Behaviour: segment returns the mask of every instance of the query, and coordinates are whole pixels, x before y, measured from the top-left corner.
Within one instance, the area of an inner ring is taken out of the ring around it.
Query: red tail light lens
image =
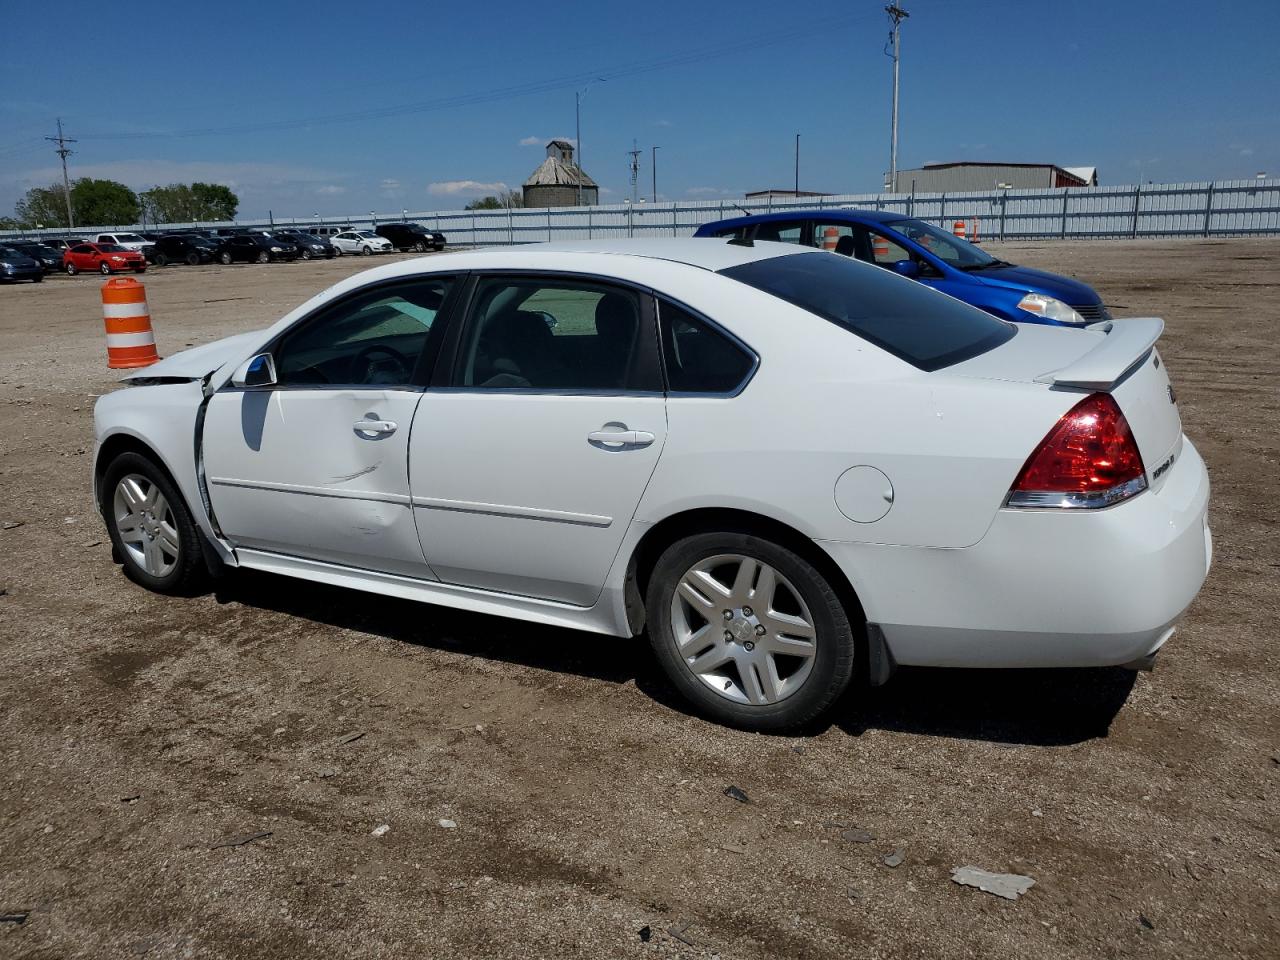
[[[1117,503],[1146,489],[1147,482],[1142,458],[1125,417],[1112,396],[1097,392],[1083,400],[1064,415],[1028,458],[1017,477],[1006,500],[1006,506],[1028,507],[1097,508]]]

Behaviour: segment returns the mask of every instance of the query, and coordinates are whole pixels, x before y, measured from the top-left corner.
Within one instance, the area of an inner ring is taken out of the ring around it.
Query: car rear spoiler
[[[1165,322],[1156,316],[1103,321],[1089,325],[1086,330],[1105,334],[1094,348],[1066,367],[1040,375],[1036,381],[1060,386],[1107,391],[1144,361],[1163,332]]]

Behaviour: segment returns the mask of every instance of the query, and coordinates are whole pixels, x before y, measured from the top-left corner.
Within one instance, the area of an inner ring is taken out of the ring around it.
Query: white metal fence
[[[452,246],[497,245],[543,241],[635,237],[689,236],[703,223],[743,214],[852,207],[898,212],[950,228],[955,220],[965,220],[985,240],[1280,235],[1280,179],[1251,180],[1077,188],[1005,190],[965,193],[859,194],[748,202],[720,200],[603,205],[591,207],[409,212],[407,218],[444,233]],[[120,229],[156,231],[181,228],[268,227],[266,220],[232,223],[120,225],[75,229],[75,235]],[[324,224],[366,227],[403,217],[379,214],[375,217],[274,219],[276,228]],[[22,235],[65,234],[66,229],[44,229]]]

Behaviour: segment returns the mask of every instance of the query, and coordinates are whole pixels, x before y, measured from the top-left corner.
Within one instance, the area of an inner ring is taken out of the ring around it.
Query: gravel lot
[[[829,727],[795,739],[742,734],[688,716],[660,676],[643,641],[614,641],[257,575],[228,578],[211,595],[172,601],[134,587],[115,567],[89,492],[92,401],[116,380],[106,366],[97,278],[84,276],[0,289],[0,551],[0,645],[0,914],[30,913],[25,922],[0,921],[0,957],[839,957],[1272,957],[1280,953],[1280,708],[1275,638],[1279,594],[1280,240],[990,244],[996,255],[1091,280],[1119,314],[1163,314],[1169,325],[1163,344],[1186,426],[1212,470],[1215,565],[1206,587],[1150,675],[1115,670],[1011,673],[904,670],[884,689],[854,693]],[[371,264],[351,256],[330,262],[153,270],[145,276],[161,354],[267,324],[324,286]],[[1037,885],[1015,903],[951,882],[950,869],[967,864],[1034,876]],[[1083,570],[1071,589],[1087,604],[1090,582],[1107,571]],[[868,844],[844,839],[844,828],[873,832]],[[750,796],[746,805],[724,795],[732,784]]]

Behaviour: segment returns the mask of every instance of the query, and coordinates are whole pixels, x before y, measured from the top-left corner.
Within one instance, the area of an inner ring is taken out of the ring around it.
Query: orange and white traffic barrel
[[[964,220],[956,220],[953,224],[953,234],[959,238],[964,239],[966,235],[966,228]]]
[[[978,244],[980,243],[979,234],[979,218],[974,218],[971,222],[971,227],[969,239],[971,243]]]
[[[833,226],[825,227],[822,248],[828,251],[834,251],[838,245],[838,228]]]
[[[889,246],[887,238],[875,233],[873,241],[873,250],[875,261],[880,262],[888,259],[889,253]]]
[[[135,368],[149,365],[159,360],[143,283],[131,278],[115,278],[104,282],[101,289],[109,368]]]

